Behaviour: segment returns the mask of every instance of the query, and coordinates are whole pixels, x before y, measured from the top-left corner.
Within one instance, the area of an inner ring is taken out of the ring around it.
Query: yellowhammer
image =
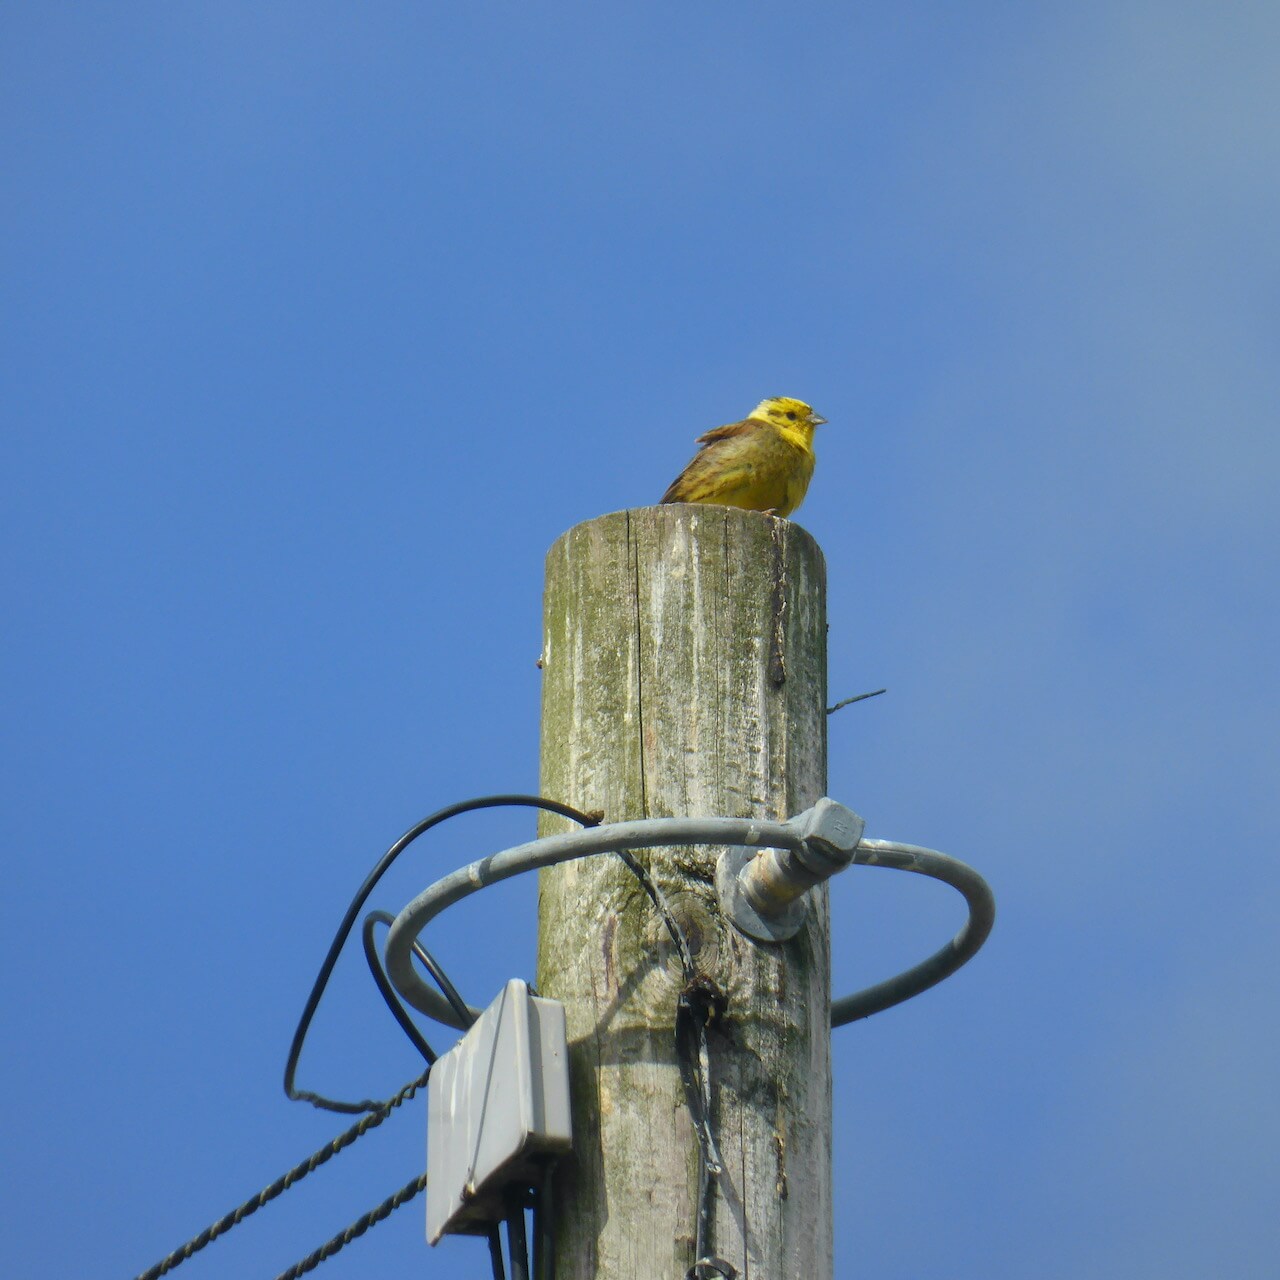
[[[663,495],[662,502],[719,504],[789,516],[803,501],[814,467],[813,437],[815,428],[826,421],[802,401],[785,397],[764,399],[745,420],[715,428],[697,438],[701,448]]]

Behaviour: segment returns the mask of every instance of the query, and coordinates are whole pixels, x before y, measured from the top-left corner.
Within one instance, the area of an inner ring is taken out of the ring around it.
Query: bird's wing
[[[704,447],[719,441],[731,439],[751,432],[762,425],[768,425],[759,419],[749,418],[742,421],[723,425],[710,430],[698,437],[696,442]]]
[[[735,489],[751,482],[756,465],[748,441],[755,433],[769,425],[757,419],[748,419],[741,422],[725,425],[709,431],[698,439],[700,449],[664,494],[662,502],[683,502],[714,501],[717,495],[726,497]]]

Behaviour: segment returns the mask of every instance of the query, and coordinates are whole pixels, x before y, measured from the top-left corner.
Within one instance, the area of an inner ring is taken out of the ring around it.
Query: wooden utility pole
[[[543,651],[542,792],[613,821],[666,816],[787,818],[812,805],[826,790],[826,642],[824,561],[815,540],[791,522],[737,509],[675,505],[619,512],[576,526],[548,553]],[[559,1167],[553,1216],[557,1247],[556,1280],[682,1280],[693,1261],[699,1148],[678,1073],[673,1028],[683,977],[679,958],[651,902],[619,860],[606,854],[543,870],[540,883],[539,986],[567,1005],[575,1150]],[[779,944],[759,944],[740,933],[718,911],[714,883],[717,848],[680,848],[639,855],[667,898],[700,970],[728,997],[725,1012],[708,1032],[713,1128],[725,1165],[715,1203],[714,1248],[746,1280],[830,1280],[832,1268],[829,922],[825,886],[813,891],[816,907],[795,939]],[[569,826],[549,816],[544,835]]]

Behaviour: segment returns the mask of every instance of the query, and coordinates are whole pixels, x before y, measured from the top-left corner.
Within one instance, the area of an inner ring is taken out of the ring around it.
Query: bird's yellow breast
[[[716,428],[698,438],[702,448],[668,489],[661,501],[720,504],[788,516],[800,505],[816,466],[813,445],[815,427],[824,421],[802,402],[783,398],[763,400],[746,420]]]
[[[686,500],[727,504],[751,510],[772,511],[784,516],[789,515],[802,502],[814,469],[814,455],[800,429],[785,430],[768,423],[760,423],[750,432],[709,446],[705,454],[707,465]]]

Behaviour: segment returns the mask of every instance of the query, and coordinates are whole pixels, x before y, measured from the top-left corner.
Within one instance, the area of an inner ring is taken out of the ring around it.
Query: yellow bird
[[[826,421],[801,400],[783,397],[763,399],[745,420],[712,429],[698,438],[701,449],[668,488],[661,501],[665,503],[698,503],[726,505],[788,517],[802,503],[814,469],[813,435],[816,427]]]

